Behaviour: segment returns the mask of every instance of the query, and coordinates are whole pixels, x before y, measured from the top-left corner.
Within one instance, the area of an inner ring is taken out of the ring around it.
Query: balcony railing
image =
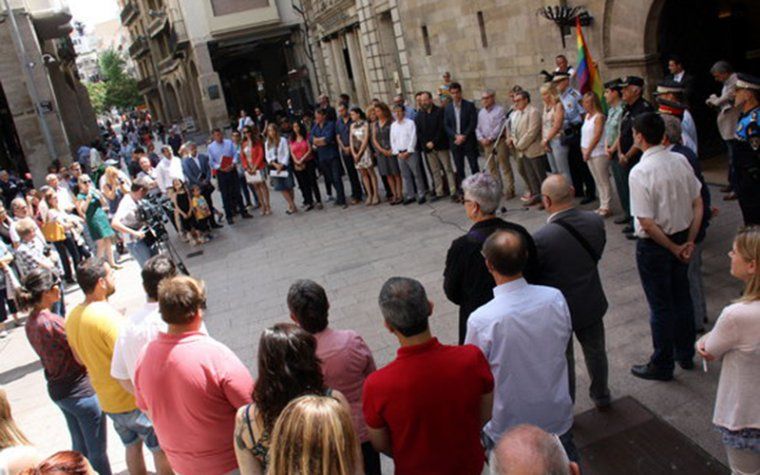
[[[158,62],[157,66],[160,74],[163,76],[173,71],[179,65],[179,61],[175,58],[173,54],[170,53],[167,57]]]
[[[132,0],[127,0],[125,3],[120,15],[122,25],[127,26],[133,22],[138,16],[139,10],[137,4]]]
[[[148,35],[152,38],[158,35],[168,24],[168,17],[163,9],[155,12],[151,10],[151,19],[148,25]]]
[[[146,92],[154,88],[156,84],[155,80],[151,77],[147,77],[138,81],[137,84],[138,90],[141,92]]]
[[[129,55],[135,59],[140,57],[149,51],[149,46],[146,38],[138,37],[130,44],[129,49]]]

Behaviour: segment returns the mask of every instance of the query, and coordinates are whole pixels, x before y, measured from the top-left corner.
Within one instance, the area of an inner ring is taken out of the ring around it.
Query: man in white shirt
[[[420,205],[425,204],[424,185],[420,160],[416,149],[417,141],[415,122],[405,117],[405,110],[403,105],[396,104],[393,108],[396,119],[391,125],[390,139],[392,152],[398,160],[403,179],[405,199],[402,204],[407,205],[415,201],[415,186],[417,193],[417,201]]]
[[[58,209],[70,213],[75,211],[75,207],[74,198],[69,188],[60,182],[58,175],[51,173],[46,176],[46,183],[55,191],[58,201]]]
[[[161,149],[162,158],[156,168],[156,180],[159,190],[166,195],[167,190],[173,186],[173,180],[177,179],[183,182],[184,178],[181,159],[173,154],[173,149],[169,146],[162,146]]]
[[[248,126],[253,126],[254,124],[253,120],[246,112],[246,111],[241,109],[240,112],[238,122],[237,130],[242,134],[244,128]]]
[[[558,435],[571,460],[577,461],[577,453],[572,440],[573,404],[569,393],[567,360],[565,354],[572,330],[571,316],[565,299],[560,291],[554,288],[527,284],[522,274],[528,258],[527,246],[520,234],[510,230],[500,230],[493,233],[484,243],[482,252],[489,272],[495,280],[494,299],[471,314],[467,326],[466,344],[474,344],[482,350],[491,367],[495,382],[493,413],[490,421],[484,428],[487,449],[491,449],[508,429],[521,424],[533,424],[548,432]]]
[[[647,364],[632,366],[631,371],[634,376],[644,379],[667,381],[673,378],[674,360],[685,370],[693,369],[695,334],[693,311],[688,278],[688,263],[692,256],[703,215],[702,199],[700,193],[701,186],[686,158],[670,151],[662,143],[665,131],[664,121],[658,114],[648,112],[634,118],[633,131],[635,145],[644,152],[640,161],[632,170],[629,179],[631,213],[634,218],[634,226],[637,243],[636,261],[641,281],[650,309],[650,323],[654,351]]]
[[[168,327],[161,317],[158,306],[158,286],[163,279],[173,277],[177,275],[176,267],[170,259],[163,254],[149,258],[143,267],[141,273],[143,287],[146,293],[147,301],[144,306],[132,314],[122,328],[114,347],[111,365],[111,376],[117,380],[129,393],[134,393],[134,377],[138,358],[146,344],[155,339],[159,332],[166,332]]]

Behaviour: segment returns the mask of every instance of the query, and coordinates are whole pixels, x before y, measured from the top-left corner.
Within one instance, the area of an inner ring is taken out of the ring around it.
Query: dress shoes
[[[415,202],[415,199],[413,198],[408,198],[403,200],[403,205],[405,206]]]
[[[673,379],[672,371],[667,371],[659,369],[650,363],[646,364],[632,366],[630,372],[636,377],[647,380],[669,381]]]
[[[627,216],[623,216],[623,217],[615,219],[613,222],[618,225],[629,224],[631,220],[631,218]]]
[[[227,223],[228,225],[232,225],[234,224],[234,220],[231,218],[227,218]]]
[[[738,195],[734,192],[731,192],[723,196],[723,200],[726,201],[731,201],[736,200],[738,199]]]
[[[241,212],[241,217],[244,219],[251,219],[254,217],[246,211],[245,210],[242,214]]]
[[[678,365],[684,370],[688,370],[686,371],[692,370],[695,368],[695,364],[693,360],[684,360],[682,361],[678,361]]]
[[[630,225],[626,226],[621,230],[621,233],[626,234],[633,233],[634,231],[634,227]]]
[[[426,203],[426,198],[423,196],[417,200],[417,203],[420,205],[422,205]]]
[[[217,229],[223,228],[223,225],[218,223],[212,223],[210,228]]]

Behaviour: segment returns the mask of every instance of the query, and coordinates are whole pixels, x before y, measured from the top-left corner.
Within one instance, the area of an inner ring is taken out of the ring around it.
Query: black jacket
[[[461,146],[468,147],[470,146],[475,147],[477,144],[475,132],[477,124],[477,110],[473,103],[466,100],[462,100],[460,116],[460,129],[461,135],[466,135],[466,140]],[[446,107],[444,113],[444,127],[451,146],[454,146],[454,140],[456,135],[456,120],[455,111],[453,103],[449,103]]]
[[[415,118],[415,122],[417,135],[417,145],[418,151],[427,151],[426,143],[433,142],[433,150],[449,150],[448,139],[447,139],[443,123],[443,110],[437,106],[433,105],[429,113],[423,109],[418,110]]]
[[[529,257],[524,273],[525,279],[532,284],[536,281],[537,265],[537,259],[536,248],[532,237],[523,226],[497,218],[493,218],[473,225],[467,234],[454,240],[448,250],[444,275],[444,291],[448,299],[459,306],[459,344],[463,343],[466,333],[466,326],[469,315],[478,308],[493,299],[494,280],[486,268],[485,261],[481,254],[483,243],[495,231],[501,229],[507,229],[515,231],[522,235],[528,246]]]

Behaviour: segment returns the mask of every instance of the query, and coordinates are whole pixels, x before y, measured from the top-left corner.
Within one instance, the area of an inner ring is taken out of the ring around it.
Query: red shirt
[[[290,141],[290,145],[291,153],[295,159],[301,160],[302,157],[307,154],[310,148],[310,144],[307,139],[296,141]],[[309,155],[311,156],[306,160],[313,160],[313,155]]]
[[[480,412],[482,396],[493,391],[494,381],[488,363],[480,350],[473,345],[457,346],[441,345],[435,337],[426,343],[398,349],[396,360],[368,376],[363,393],[363,410],[366,423],[372,429],[388,428],[390,435],[396,474],[433,475],[479,475],[482,471],[486,455],[480,441]]]
[[[242,167],[247,170],[251,166],[256,170],[263,169],[265,164],[264,155],[264,149],[262,144],[260,141],[250,146],[250,158],[246,152],[248,145],[246,140],[241,147],[240,155]]]

